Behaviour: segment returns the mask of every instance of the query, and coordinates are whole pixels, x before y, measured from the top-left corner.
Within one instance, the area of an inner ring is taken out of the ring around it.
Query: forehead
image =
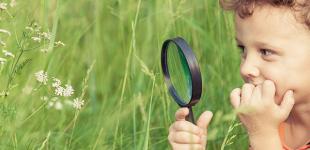
[[[277,8],[270,6],[267,5],[255,8],[252,16],[245,18],[240,18],[238,14],[235,17],[235,23],[237,38],[243,37],[248,39],[255,38],[273,38],[277,37],[282,38],[294,38],[294,36],[299,36],[301,35],[310,36],[310,32],[306,26],[298,21],[297,20],[293,11],[287,8]]]

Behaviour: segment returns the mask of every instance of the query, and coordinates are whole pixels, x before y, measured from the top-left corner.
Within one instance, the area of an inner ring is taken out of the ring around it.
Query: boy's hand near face
[[[241,90],[240,88],[235,89],[231,92],[230,99],[233,106],[237,110],[239,118],[247,130],[249,135],[251,146],[254,149],[265,149],[270,146],[270,149],[281,149],[281,142],[279,136],[278,130],[280,123],[286,120],[294,104],[293,92],[290,90],[285,93],[282,100],[281,104],[277,105],[275,102],[275,97],[276,89],[274,84],[271,80],[266,80],[263,84],[255,86],[252,84],[244,84]]]
[[[170,126],[168,139],[170,144],[171,144],[173,150],[204,150],[206,146],[207,140],[207,128],[210,121],[212,117],[212,113],[208,111],[203,112],[197,121],[197,125],[192,124],[192,123],[185,120],[185,118],[188,114],[189,112],[188,108],[180,108],[176,113],[176,121]]]

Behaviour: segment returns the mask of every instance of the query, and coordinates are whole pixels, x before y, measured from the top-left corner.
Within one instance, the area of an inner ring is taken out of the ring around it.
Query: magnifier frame
[[[201,96],[202,88],[201,74],[200,71],[196,58],[191,49],[183,38],[179,37],[174,38],[166,40],[163,44],[162,48],[161,61],[162,68],[166,84],[167,84],[169,92],[180,107],[190,107],[195,105],[199,100]],[[192,94],[189,103],[185,103],[179,95],[173,85],[170,78],[169,70],[167,60],[167,53],[170,44],[174,44],[179,48],[177,49],[181,50],[184,55],[188,65],[192,82]]]

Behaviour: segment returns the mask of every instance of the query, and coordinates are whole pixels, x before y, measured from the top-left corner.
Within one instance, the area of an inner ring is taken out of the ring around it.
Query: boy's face
[[[303,24],[297,21],[294,16],[294,13],[286,8],[276,8],[266,5],[266,6],[255,8],[253,15],[242,20],[237,14],[235,18],[236,28],[236,36],[237,42],[242,51],[242,60],[240,66],[240,72],[245,82],[252,83],[255,85],[260,84],[265,80],[272,80],[276,86],[276,96],[275,100],[278,105],[281,101],[284,93],[288,90],[293,90],[296,104],[304,102],[308,99],[310,99],[310,30]]]

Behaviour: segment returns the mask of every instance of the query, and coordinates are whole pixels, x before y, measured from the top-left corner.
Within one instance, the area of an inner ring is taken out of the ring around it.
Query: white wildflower
[[[13,57],[14,59],[15,55],[14,54],[6,50],[2,50],[3,54],[8,57]]]
[[[11,0],[10,5],[10,7],[15,7],[16,5],[16,0]]]
[[[7,63],[7,59],[3,58],[0,57],[0,64],[3,65],[6,61]]]
[[[49,51],[48,48],[42,48],[40,51],[44,53],[47,53]]]
[[[52,87],[56,87],[54,88],[61,86],[61,81],[59,79],[55,78],[53,78],[54,83],[53,81],[52,86]]]
[[[7,3],[5,3],[1,2],[0,5],[0,10],[6,10],[7,8]]]
[[[32,40],[39,43],[41,42],[41,38],[39,37],[31,37]]]
[[[45,39],[50,40],[51,38],[51,33],[42,32],[40,35],[41,36]]]
[[[7,30],[3,29],[0,29],[0,33],[3,33],[9,35],[7,36],[11,36],[11,32]]]
[[[63,96],[67,97],[71,96],[74,92],[74,90],[72,86],[70,85],[65,85],[66,87],[63,92]]]
[[[60,41],[56,41],[58,42],[55,42],[55,46],[57,47],[60,46],[64,46],[66,45],[62,42]]]
[[[82,108],[84,104],[84,100],[78,99],[80,98],[75,98],[73,101],[73,107],[76,109],[81,109]]]
[[[44,84],[45,85],[47,83],[48,79],[47,72],[45,72],[42,70],[37,72],[36,71],[35,76],[37,80],[38,81]]]
[[[63,96],[64,88],[60,86],[58,86],[55,90],[55,94],[59,96]]]
[[[63,104],[59,101],[56,101],[54,104],[54,108],[57,110],[61,110],[63,108]]]

